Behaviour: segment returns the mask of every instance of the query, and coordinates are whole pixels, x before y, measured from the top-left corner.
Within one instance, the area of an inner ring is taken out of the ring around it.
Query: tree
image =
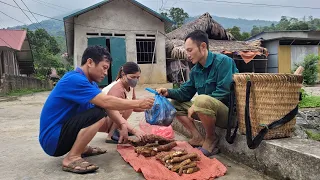
[[[241,39],[242,41],[242,36],[240,30],[240,28],[236,26],[232,26],[234,27],[227,29],[227,31],[231,33],[234,37],[235,39],[240,41]]]
[[[259,27],[255,26],[253,26],[253,29],[251,31],[251,36],[253,36],[259,34],[261,32]]]
[[[301,63],[295,64],[295,69],[300,66],[304,67],[304,70],[302,74],[304,79],[304,82],[308,85],[313,85],[316,83],[319,69],[318,68],[318,64],[320,60],[320,58],[318,55],[312,54],[310,54],[305,57],[303,62]]]
[[[173,7],[168,10],[161,12],[161,15],[165,16],[172,19],[172,20],[177,24],[167,30],[166,32],[169,32],[177,28],[181,27],[184,23],[185,19],[189,18],[188,12],[187,14],[182,8]]]
[[[60,54],[60,48],[58,43],[54,37],[49,35],[47,31],[43,29],[38,29],[34,31],[34,32],[27,29],[27,33],[30,43],[34,59],[34,63],[36,72],[36,77],[40,79],[47,79],[48,77],[51,73],[51,68],[59,69],[61,73],[62,72],[63,72],[62,68],[66,69],[64,64],[62,62],[62,58]],[[62,75],[64,74],[60,74],[58,75]]]
[[[282,16],[280,21],[276,26],[277,30],[287,30],[287,29],[289,26],[291,22],[290,22],[286,16]]]
[[[269,26],[261,27],[253,26],[253,28],[251,31],[251,35],[255,35],[263,31],[267,31],[286,30],[320,30],[320,19],[309,16],[308,18],[304,17],[303,18],[299,20],[298,18],[291,18],[286,16],[282,16],[281,19],[278,24],[272,24]]]
[[[250,33],[246,32],[242,32],[241,34],[240,29],[240,28],[236,26],[233,26],[233,28],[230,28],[226,30],[231,33],[234,37],[235,39],[239,41],[243,41],[249,38],[250,37]]]
[[[169,14],[170,16],[176,24],[177,28],[181,27],[183,25],[186,18],[190,18],[189,17],[188,13],[184,12],[185,11],[181,8],[177,8],[173,7],[169,10]]]
[[[246,39],[250,38],[250,33],[247,32],[243,32],[242,35],[242,41],[246,40]]]

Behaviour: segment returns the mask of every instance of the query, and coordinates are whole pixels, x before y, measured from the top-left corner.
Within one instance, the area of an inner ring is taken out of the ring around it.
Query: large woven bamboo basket
[[[246,85],[249,78],[251,82],[250,99],[249,108],[251,120],[252,134],[254,138],[264,126],[282,118],[297,106],[299,102],[299,94],[302,86],[303,78],[301,75],[284,74],[258,73],[240,73],[234,75],[233,78],[235,82],[235,90],[237,114],[240,133],[244,134],[246,133],[245,118],[246,92]],[[270,130],[263,139],[271,139],[289,137],[291,136],[296,122],[296,117],[289,122],[275,129]]]

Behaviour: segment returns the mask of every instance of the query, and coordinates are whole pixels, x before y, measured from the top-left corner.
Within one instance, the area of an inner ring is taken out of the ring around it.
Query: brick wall
[[[25,89],[51,89],[51,85],[50,85],[49,81],[40,80],[32,77],[25,77],[21,76],[4,74],[1,78],[0,88],[0,92],[3,93],[8,93],[14,90]]]

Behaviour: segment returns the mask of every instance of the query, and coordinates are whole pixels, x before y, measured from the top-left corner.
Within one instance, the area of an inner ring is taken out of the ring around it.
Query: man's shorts
[[[196,120],[200,120],[198,116],[197,117],[197,113],[199,113],[210,116],[211,117],[216,118],[216,125],[219,127],[223,128],[227,128],[228,118],[229,109],[225,104],[218,100],[210,96],[206,95],[199,95],[195,97],[193,101],[183,102],[179,102],[175,100],[170,101],[177,111],[176,115],[179,116],[187,116],[188,114],[188,110],[193,104],[194,106],[194,112],[191,117]],[[235,127],[235,119],[233,116],[232,121],[232,127]]]
[[[71,149],[75,141],[80,130],[90,126],[94,124],[103,118],[107,116],[106,111],[102,108],[98,107],[94,107],[73,117],[66,121],[64,125],[62,127],[57,147],[54,156],[58,157],[63,155],[69,152]]]

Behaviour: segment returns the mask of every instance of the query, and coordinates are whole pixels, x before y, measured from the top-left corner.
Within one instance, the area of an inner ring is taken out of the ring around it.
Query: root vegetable
[[[181,162],[187,159],[195,159],[197,160],[199,158],[197,154],[195,153],[191,153],[186,155],[185,155],[181,157],[175,157],[170,160],[169,159],[169,163],[172,163]]]
[[[197,166],[196,162],[192,161],[194,162],[190,162],[192,163],[186,165],[181,168],[184,170],[190,168],[196,167]]]
[[[183,170],[182,166],[179,170],[178,174],[181,176],[183,174]]]
[[[174,157],[183,156],[181,155],[185,155],[188,153],[184,150],[179,150],[181,151],[174,151],[170,153],[162,158],[162,161],[165,162],[170,159]]]
[[[145,141],[133,140],[135,139],[129,139],[129,143],[133,145],[134,146],[144,146],[149,143],[154,143],[158,142],[159,145],[162,145],[167,144],[171,142],[174,142],[174,140],[167,139],[157,135],[152,134],[145,136]]]
[[[147,144],[143,147],[156,147],[160,145],[156,143],[150,143],[152,144]]]
[[[164,159],[163,158],[169,154],[173,152],[166,152],[162,151],[164,152],[160,152],[156,155],[156,159],[161,161],[162,162],[166,162],[162,160]]]
[[[135,148],[135,151],[139,157],[140,153],[141,154],[146,157],[155,156],[156,154],[156,152],[152,150],[152,148],[150,147],[140,146]]]
[[[188,168],[186,172],[186,174],[190,174],[196,172],[200,170],[199,167],[191,167],[193,168]]]
[[[175,172],[181,168],[182,167],[192,162],[190,159],[187,159],[185,160],[178,165],[173,167],[171,170]]]
[[[152,149],[157,152],[165,151],[169,151],[176,146],[177,146],[177,143],[176,142],[172,142],[170,143],[165,145],[161,145]]]

